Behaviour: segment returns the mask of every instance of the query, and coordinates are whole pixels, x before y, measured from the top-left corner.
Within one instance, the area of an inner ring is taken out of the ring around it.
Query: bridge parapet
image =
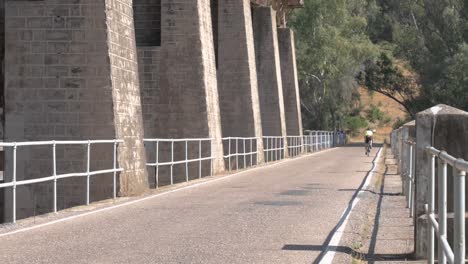
[[[466,188],[464,178],[467,163],[463,162],[462,159],[468,160],[468,113],[446,105],[438,105],[416,114],[416,120],[408,123],[391,133],[392,149],[399,163],[399,167],[405,180],[404,191],[407,197],[408,205],[414,213],[415,233],[415,257],[420,258],[428,257],[430,261],[436,255],[442,263],[445,258],[452,263],[463,263],[466,252],[465,243],[465,207],[466,199],[465,192]],[[434,246],[434,234],[438,234],[436,243]]]

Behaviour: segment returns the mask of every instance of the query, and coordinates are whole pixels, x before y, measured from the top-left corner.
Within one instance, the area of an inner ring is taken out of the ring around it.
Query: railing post
[[[54,140],[53,143],[53,174],[54,178],[53,183],[53,209],[54,213],[57,213],[57,174],[56,155],[56,144]]]
[[[229,137],[228,140],[228,168],[229,166],[228,170],[231,171],[231,137]]]
[[[238,144],[239,146],[238,141],[238,139],[237,136],[235,140],[236,144],[236,156],[235,154],[236,160],[236,170],[239,170],[238,161],[239,163],[239,157]]]
[[[212,143],[213,139],[211,139],[209,140],[210,146],[210,160],[209,158],[210,164],[210,176],[213,176],[213,141]]]
[[[170,184],[173,185],[173,170],[174,154],[174,141],[171,141],[171,157],[170,174]]]
[[[185,143],[185,170],[186,182],[190,181],[189,180],[188,175],[188,140],[186,140]]]
[[[89,205],[90,201],[90,151],[91,145],[89,140],[88,139],[87,148],[87,169],[86,174],[87,172],[86,189],[86,205]]]
[[[407,187],[407,206],[410,210],[411,213],[412,207],[411,209],[412,186],[412,180],[413,174],[412,176],[413,157],[413,145],[409,144],[408,145],[409,152],[407,156],[408,156],[409,162],[408,161],[409,169],[407,174],[407,178],[406,180],[407,184],[406,189]]]
[[[453,170],[454,182],[454,262],[457,264],[465,263],[465,180],[466,172],[458,170],[454,166]]]
[[[115,140],[113,146],[113,180],[113,199],[116,199],[116,174],[117,174],[116,170],[117,148],[117,140]]]
[[[112,177],[112,183],[113,181],[112,190],[112,196],[114,199],[117,198],[117,170],[116,172],[117,166],[117,140],[114,140],[114,144],[113,155],[114,157],[112,167],[114,170]]]
[[[435,155],[431,154],[431,164],[429,186],[429,197],[428,201],[429,203],[428,205],[429,215],[433,215],[434,213],[435,195]],[[433,264],[434,262],[434,249],[435,245],[434,236],[434,227],[431,222],[429,218],[427,220],[428,229],[429,231],[428,236],[429,240],[428,249],[428,262],[429,264]]]
[[[253,144],[253,138],[250,138],[250,154],[251,152],[250,157],[250,165],[252,168],[253,164],[253,148],[252,150]]]
[[[13,176],[12,183],[13,181],[12,193],[13,197],[12,214],[12,221],[14,225],[16,222],[16,180],[16,170],[17,148],[17,144],[15,141],[13,148]]]
[[[447,163],[439,158],[438,163],[438,207],[439,229],[439,237],[446,239],[447,229]],[[438,249],[438,264],[445,264],[446,260],[445,253],[443,249],[443,246],[439,238]]]
[[[200,138],[199,143],[199,179],[201,179],[201,169],[202,165],[201,156],[202,158],[201,151],[201,147],[202,141]]]
[[[246,149],[246,140],[244,137],[243,142],[243,151],[244,151],[243,155],[244,161],[243,159],[244,165],[244,170],[246,167],[246,152],[247,154]]]
[[[159,186],[159,141],[156,141],[156,157],[155,155],[156,163],[156,181],[155,183],[157,189]]]

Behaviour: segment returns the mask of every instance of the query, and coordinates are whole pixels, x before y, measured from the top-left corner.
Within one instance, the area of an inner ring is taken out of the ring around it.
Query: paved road
[[[255,170],[222,180],[111,210],[0,238],[0,263],[283,263],[312,263],[320,253],[322,245],[338,221],[353,194],[350,190],[358,188],[371,166],[372,157],[364,156],[362,147],[344,147]]]

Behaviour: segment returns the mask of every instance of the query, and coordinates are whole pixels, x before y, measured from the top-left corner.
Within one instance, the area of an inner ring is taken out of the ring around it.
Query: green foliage
[[[345,126],[352,136],[357,136],[360,130],[367,127],[368,125],[368,123],[366,119],[361,116],[347,116],[345,119]]]
[[[295,12],[290,19],[288,25],[294,29],[296,37],[297,59],[303,111],[304,127],[319,129],[343,128],[344,120],[359,100],[359,96],[356,91],[357,85],[355,77],[360,70],[363,62],[372,58],[378,54],[378,49],[370,40],[367,33],[368,24],[367,17],[369,12],[367,0],[306,0],[304,8]]]
[[[371,104],[369,109],[367,110],[366,117],[370,122],[375,123],[376,123],[383,120],[385,116],[384,112],[383,112],[376,106],[372,104]]]
[[[367,110],[366,111],[366,117],[368,121],[374,124],[379,124],[377,125],[381,126],[385,125],[391,122],[391,118],[388,116],[376,106],[372,104],[371,104],[369,109]]]
[[[414,106],[416,100],[416,85],[411,78],[404,76],[403,72],[395,64],[390,55],[385,52],[382,52],[379,59],[374,61],[370,60],[366,63],[364,71],[359,74],[358,78],[361,84],[368,88],[370,91],[374,91],[383,94],[397,102],[405,108],[410,115],[415,115]]]
[[[383,94],[401,104],[410,115],[438,103],[445,103],[468,111],[468,0],[305,0],[305,8],[292,12],[288,25],[296,32],[296,43],[298,70],[304,128],[315,129],[354,128],[359,127],[361,118],[356,112],[360,103],[359,95],[356,91],[359,84],[366,86],[369,90]],[[388,117],[381,117],[380,124],[390,122]]]
[[[445,103],[468,111],[467,85],[466,71],[468,73],[467,54],[468,28],[468,0],[377,0],[380,14],[375,18],[369,31],[372,39],[375,43],[390,42],[394,45],[392,55],[403,59],[409,63],[414,71],[418,74],[422,89],[417,97],[408,99],[415,102],[414,111],[418,111],[431,105],[439,103]]]
[[[392,127],[394,128],[392,129],[397,129],[399,128],[408,122],[412,119],[411,117],[407,116],[407,117],[403,119],[399,118],[397,118],[397,119],[394,123]]]

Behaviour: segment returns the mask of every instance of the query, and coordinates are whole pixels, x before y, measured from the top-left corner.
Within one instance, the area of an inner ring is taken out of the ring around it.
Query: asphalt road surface
[[[341,215],[346,208],[354,192],[359,186],[372,166],[373,156],[367,157],[363,154],[364,147],[342,147],[258,169],[218,181],[117,208],[0,238],[0,263],[193,263],[313,263],[324,248],[324,243],[339,221]]]

